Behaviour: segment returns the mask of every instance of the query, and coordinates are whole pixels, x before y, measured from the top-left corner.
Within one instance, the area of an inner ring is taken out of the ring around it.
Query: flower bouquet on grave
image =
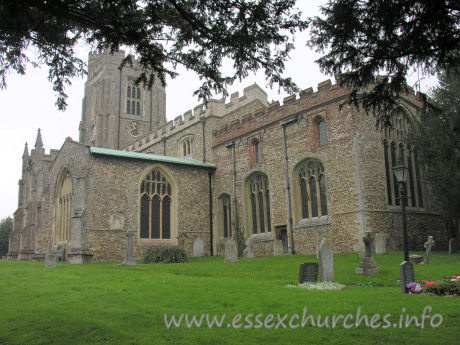
[[[423,292],[423,286],[421,284],[413,282],[414,283],[411,283],[407,284],[407,287],[409,294],[419,294]]]

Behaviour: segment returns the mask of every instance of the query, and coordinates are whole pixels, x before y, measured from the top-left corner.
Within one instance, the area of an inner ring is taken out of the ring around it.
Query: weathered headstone
[[[365,236],[363,237],[363,241],[365,245],[365,249],[361,257],[361,261],[356,271],[357,274],[372,275],[380,271],[372,257],[372,245],[374,241],[374,234],[370,232],[366,232]]]
[[[457,239],[455,238],[450,238],[449,241],[449,254],[452,254],[457,252]]]
[[[54,254],[46,254],[45,257],[45,262],[44,267],[47,268],[55,268],[56,266],[56,255]]]
[[[321,242],[319,248],[318,256],[319,264],[319,273],[321,282],[326,281],[334,282],[333,257],[333,250],[328,240],[325,237]]]
[[[65,248],[63,247],[64,248],[60,248],[56,250],[56,257],[57,261],[65,261]]]
[[[226,241],[225,246],[225,257],[224,261],[227,263],[232,262],[236,262],[238,257],[238,249],[236,241],[232,239],[230,239]]]
[[[123,263],[125,265],[136,265],[136,262],[133,257],[133,241],[134,231],[132,230],[128,230],[126,233],[127,242],[126,243],[126,257]]]
[[[274,240],[273,243],[273,255],[275,256],[284,255],[284,248],[282,240]]]
[[[317,282],[318,280],[318,276],[319,264],[314,262],[305,262],[300,264],[299,271],[299,284],[301,284],[307,282]]]
[[[418,264],[423,262],[424,258],[422,257],[424,256],[413,254],[409,256],[409,261],[414,264]]]
[[[402,292],[403,294],[407,293],[408,289],[407,290],[407,285],[415,281],[414,276],[413,265],[411,262],[403,261],[400,265],[400,279]]]
[[[195,239],[193,246],[193,255],[196,257],[202,257],[204,254],[204,244],[201,238],[199,237]]]
[[[253,246],[251,245],[250,245],[246,247],[243,252],[243,256],[247,258],[253,258],[255,257],[254,250]]]
[[[253,236],[251,236],[247,238],[245,242],[245,248],[243,252],[243,256],[247,258],[254,258],[255,256],[254,249]]]
[[[375,235],[375,254],[378,255],[385,254],[386,252],[386,237],[385,233],[380,232]]]
[[[2,260],[7,260],[7,257],[6,256],[2,256]]]
[[[429,264],[429,257],[431,252],[431,248],[434,246],[435,242],[433,239],[433,236],[428,236],[428,238],[427,242],[425,242],[424,246],[426,250],[424,262],[424,264]]]

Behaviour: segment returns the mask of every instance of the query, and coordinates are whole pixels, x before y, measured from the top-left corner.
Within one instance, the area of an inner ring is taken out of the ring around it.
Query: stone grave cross
[[[370,232],[366,232],[365,236],[363,237],[363,241],[365,245],[365,251],[362,256],[361,261],[356,271],[357,274],[372,275],[380,271],[372,257],[372,245],[374,241],[374,234]]]
[[[134,231],[130,229],[126,233],[127,240],[126,247],[126,257],[124,262],[123,263],[123,264],[128,265],[136,265],[136,262],[133,257],[133,241]]]
[[[431,251],[432,246],[434,246],[435,242],[433,239],[433,236],[428,236],[428,240],[429,241],[425,242],[424,246],[426,249],[425,257],[424,262],[424,264],[429,264],[429,258]]]

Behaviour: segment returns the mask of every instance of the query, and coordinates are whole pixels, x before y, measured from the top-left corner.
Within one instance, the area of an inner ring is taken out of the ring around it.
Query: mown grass
[[[421,295],[402,295],[398,282],[402,252],[392,252],[376,258],[381,273],[368,277],[354,274],[359,262],[356,254],[338,254],[334,256],[335,280],[348,286],[340,291],[315,291],[285,287],[297,280],[299,263],[306,261],[316,261],[316,257],[303,255],[241,259],[237,263],[225,264],[220,256],[192,259],[186,264],[157,264],[130,266],[118,266],[113,263],[78,265],[58,264],[55,269],[46,269],[39,262],[12,262],[0,261],[0,344],[266,344],[458,344],[460,317],[460,299]],[[435,280],[460,271],[460,255],[433,252],[429,265],[415,265],[415,279]],[[183,313],[194,314],[227,315],[222,328],[195,327],[189,328],[185,326],[166,328],[164,320],[165,313],[169,316]],[[345,329],[341,320],[333,329],[331,316],[352,314],[353,318],[348,324],[354,324],[358,307],[371,318],[375,314],[391,314],[389,320],[398,326],[385,329],[366,327],[364,320],[358,328]],[[289,328],[289,320],[296,312],[301,318],[304,306],[317,319],[318,315],[329,318],[329,327],[312,327],[310,323],[306,327]],[[427,305],[432,307],[431,315],[438,313],[443,317],[442,325],[433,329],[430,325],[430,319],[425,320],[425,329],[414,326],[404,327],[406,315],[419,317]],[[262,321],[269,313],[274,314],[273,324],[277,323],[277,315],[289,314],[284,324],[288,328],[255,328],[255,315],[264,314]],[[238,312],[242,314],[241,327],[237,329],[226,326]],[[253,327],[243,328],[248,324],[243,318],[250,313]],[[403,328],[399,328],[399,316],[403,314]]]

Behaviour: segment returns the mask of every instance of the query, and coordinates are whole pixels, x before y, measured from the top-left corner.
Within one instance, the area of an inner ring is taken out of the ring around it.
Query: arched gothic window
[[[68,170],[66,170],[61,173],[57,187],[56,210],[55,236],[56,244],[64,242],[70,241],[71,237],[72,195],[72,179],[70,174]]]
[[[323,166],[321,162],[317,160],[307,160],[301,163],[297,169],[297,173],[300,191],[299,195],[300,197],[301,212],[302,218],[311,218],[324,216],[328,214],[326,190],[326,179]]]
[[[155,168],[145,177],[141,184],[140,193],[140,239],[171,239],[171,228],[172,192],[171,184],[159,168]]]
[[[225,194],[220,197],[220,213],[221,217],[220,221],[222,232],[224,238],[231,238],[232,236],[232,228],[231,207],[231,203],[229,194]]]
[[[423,191],[420,176],[419,166],[415,149],[410,146],[405,144],[405,139],[410,128],[410,123],[407,117],[402,113],[392,118],[391,121],[392,127],[384,128],[384,141],[383,139],[386,180],[388,205],[400,205],[400,199],[399,186],[394,176],[392,167],[396,165],[398,158],[402,157],[404,163],[408,169],[408,177],[406,183],[408,201],[406,206],[423,208]]]
[[[193,136],[187,136],[183,138],[178,142],[179,154],[182,157],[193,157],[194,149],[194,143]]]
[[[135,81],[128,81],[127,90],[126,97],[127,95],[126,108],[126,113],[132,115],[141,115],[141,91],[140,87],[136,86],[134,82]]]
[[[255,173],[248,178],[248,188],[249,194],[248,203],[250,206],[251,221],[252,233],[271,232],[270,207],[270,201],[268,180],[266,175],[262,173]]]

